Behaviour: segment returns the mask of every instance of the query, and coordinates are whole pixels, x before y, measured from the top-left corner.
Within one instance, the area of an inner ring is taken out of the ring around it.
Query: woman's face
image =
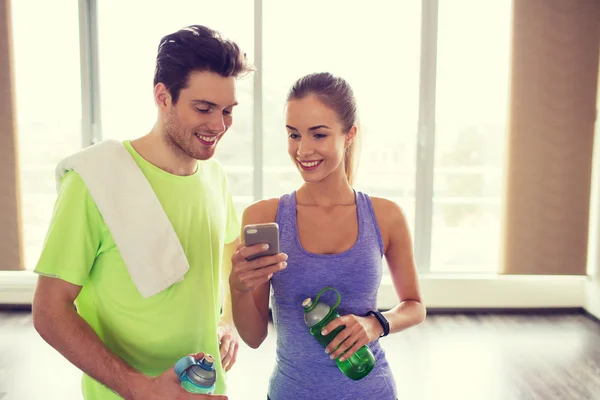
[[[350,143],[352,136],[343,131],[343,126],[336,112],[323,103],[313,94],[300,99],[293,99],[287,102],[286,125],[288,137],[288,153],[301,174],[305,182],[319,182],[334,172],[344,174],[344,155],[345,149]]]

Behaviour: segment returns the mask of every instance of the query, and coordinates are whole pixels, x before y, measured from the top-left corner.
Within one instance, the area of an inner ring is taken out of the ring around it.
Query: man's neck
[[[150,133],[140,138],[131,141],[131,144],[138,154],[147,161],[159,168],[174,175],[183,176],[193,175],[197,169],[197,160],[187,155],[173,143],[169,142],[166,136],[157,131],[155,127]]]

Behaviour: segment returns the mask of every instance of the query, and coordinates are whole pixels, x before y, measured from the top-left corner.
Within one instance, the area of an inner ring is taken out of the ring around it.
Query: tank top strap
[[[295,239],[296,232],[295,229],[296,209],[295,196],[295,191],[289,194],[286,194],[280,197],[277,211],[276,222],[279,226],[280,236],[280,240],[286,238]]]
[[[359,228],[359,234],[363,243],[372,243],[378,246],[382,256],[384,253],[384,248],[381,234],[370,197],[365,193],[359,191],[355,191],[356,197],[357,212],[360,219]]]

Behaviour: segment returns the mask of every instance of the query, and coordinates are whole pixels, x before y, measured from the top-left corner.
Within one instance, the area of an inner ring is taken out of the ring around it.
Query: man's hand
[[[143,377],[132,384],[131,390],[132,396],[127,398],[127,400],[163,400],[167,399],[172,400],[227,400],[229,397],[222,395],[213,395],[195,394],[187,392],[182,386],[174,370],[174,366],[161,375],[154,378]],[[191,355],[199,361],[205,354],[202,353]]]
[[[239,347],[239,336],[233,322],[221,321],[218,327],[218,338],[220,345],[220,353],[222,365],[225,371],[229,371],[234,364],[235,364]]]

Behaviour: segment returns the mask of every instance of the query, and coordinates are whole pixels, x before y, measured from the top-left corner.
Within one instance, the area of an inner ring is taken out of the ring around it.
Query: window
[[[414,2],[381,1],[375,8],[367,3],[337,0],[324,2],[316,0],[300,2],[289,0],[266,0],[264,7],[264,164],[264,197],[279,196],[298,188],[301,183],[300,175],[287,155],[287,138],[284,119],[284,106],[288,90],[297,79],[308,73],[326,71],[339,75],[350,82],[357,99],[361,128],[359,132],[363,137],[356,187],[374,196],[386,196],[398,202],[405,210],[410,221],[414,221],[415,157],[418,108],[420,40],[420,3]]]
[[[508,86],[511,1],[480,2],[475,0],[454,0],[439,3],[435,147],[433,213],[432,219],[431,271],[479,271],[496,272],[499,263],[501,222],[502,172],[508,99]]]
[[[508,87],[511,4],[508,0],[482,4],[474,0],[403,2],[383,0],[374,5],[362,2],[269,0],[201,3],[188,0],[173,0],[166,8],[163,1],[108,1],[94,2],[97,25],[81,27],[97,40],[98,59],[91,70],[98,71],[99,90],[91,94],[100,113],[99,139],[131,139],[147,134],[157,117],[151,89],[158,43],[164,35],[191,24],[206,24],[236,41],[260,69],[262,80],[256,90],[253,75],[239,80],[237,97],[240,103],[234,113],[234,125],[222,141],[216,155],[227,169],[238,212],[257,198],[279,196],[300,187],[302,179],[287,155],[284,110],[286,94],[295,80],[310,72],[327,71],[343,76],[353,86],[358,102],[362,143],[356,188],[372,195],[393,199],[405,210],[415,241],[421,243],[419,254],[430,261],[419,267],[436,272],[477,271],[495,272],[499,261],[502,179]],[[31,269],[36,263],[56,197],[53,169],[61,158],[89,144],[82,133],[79,14],[76,6],[31,0],[27,3],[13,2],[18,124],[23,197],[26,264]],[[417,161],[417,143],[420,107],[435,111],[435,148]],[[420,82],[422,72],[435,63],[436,71],[425,79],[435,80],[435,102],[427,100]],[[422,53],[422,11],[425,33],[437,26],[437,52]],[[430,184],[415,177],[423,175],[424,168],[433,173],[433,194],[429,195]],[[42,27],[50,15],[56,23],[51,30],[41,32],[30,27]],[[431,232],[414,237],[427,222],[431,220]],[[432,209],[415,207],[425,200],[434,202]],[[254,138],[262,138],[262,150],[256,154]],[[255,5],[262,5],[262,15],[255,15]],[[255,171],[259,171],[263,182],[254,181]],[[260,49],[258,60],[254,60],[254,48]],[[431,17],[430,10],[437,10],[437,20]],[[262,132],[254,132],[255,126],[262,126]],[[257,42],[255,32],[262,32]]]
[[[47,230],[56,197],[56,186],[54,178],[54,170],[58,161],[67,155],[81,148],[81,97],[78,7],[76,2],[50,2],[42,0],[30,0],[26,2],[13,1],[12,5],[17,123],[24,246],[24,259],[26,268],[33,269],[38,259]]]

